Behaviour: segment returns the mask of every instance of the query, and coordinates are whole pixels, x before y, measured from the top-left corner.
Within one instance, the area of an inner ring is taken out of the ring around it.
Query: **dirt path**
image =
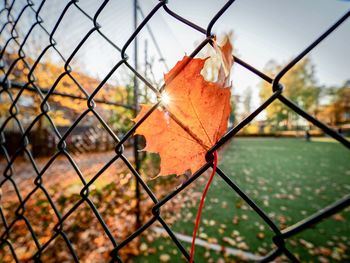
[[[78,174],[66,156],[61,153],[53,162],[44,173],[42,178],[45,183],[45,186],[49,187],[52,185],[63,183],[63,180],[67,185],[74,181],[80,181]],[[115,151],[107,151],[109,152],[88,153],[76,155],[72,155],[72,159],[77,165],[85,180],[88,181],[106,164],[115,156]],[[12,178],[20,188],[22,195],[26,195],[31,190],[30,187],[34,187],[34,181],[37,176],[35,169],[30,161],[26,158],[21,156],[16,158],[12,166],[13,170]],[[116,160],[106,171],[109,175],[116,174],[123,168],[124,164],[120,160]],[[42,157],[34,159],[40,173],[51,157]],[[14,188],[8,181],[1,187],[4,194],[10,195],[14,193]],[[2,181],[4,178],[3,174],[8,163],[2,158],[0,162],[0,180]],[[131,160],[132,150],[131,148],[125,150],[125,154],[128,159]]]

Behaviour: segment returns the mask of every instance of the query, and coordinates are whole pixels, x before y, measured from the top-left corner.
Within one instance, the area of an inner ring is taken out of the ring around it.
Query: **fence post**
[[[135,195],[137,203],[136,204],[136,228],[139,228],[141,226],[140,217],[140,187],[138,182],[136,178],[136,180]],[[134,140],[134,146],[133,148],[134,152],[135,168],[138,173],[140,170],[140,161],[138,149],[139,143],[139,137],[135,135]],[[137,114],[139,109],[138,90],[138,80],[136,74],[135,74],[133,79],[134,87],[134,103],[135,109],[134,114],[135,118]],[[136,71],[138,71],[138,50],[137,35],[134,40],[134,66]],[[137,17],[138,1],[134,0],[134,29],[136,30],[138,23]]]

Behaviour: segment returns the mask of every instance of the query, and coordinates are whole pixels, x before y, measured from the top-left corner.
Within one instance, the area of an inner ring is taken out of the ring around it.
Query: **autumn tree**
[[[327,89],[327,94],[329,98],[328,104],[324,105],[320,111],[320,119],[330,125],[335,126],[346,124],[350,123],[350,80],[349,80],[339,87],[331,87]]]
[[[335,119],[337,124],[349,123],[350,121],[350,80],[348,80],[344,85],[337,90],[335,99],[333,103],[336,105],[335,110]]]
[[[48,60],[48,61],[38,63],[32,73],[35,78],[34,85],[30,84],[29,88],[36,88],[48,90],[55,85],[55,92],[59,93],[83,98],[86,97],[83,90],[87,91],[90,95],[98,86],[101,80],[91,77],[78,68],[75,67],[72,72],[60,78],[60,75],[65,71],[61,66]],[[87,104],[86,100],[71,98],[67,96],[51,95],[48,100],[51,110],[49,114],[56,126],[66,126],[71,125],[76,118],[81,114],[81,112],[87,109]],[[119,102],[127,105],[130,100],[130,93],[127,87],[106,83],[99,91],[94,98],[99,100]],[[30,57],[25,57],[26,64],[23,60],[18,60],[12,70],[9,72],[8,79],[12,81],[23,85],[28,82],[29,69],[28,66],[34,65],[34,60]],[[36,92],[26,90],[21,94],[21,99],[27,101],[26,106],[21,105],[23,109],[19,114],[25,114],[29,116],[36,116],[41,113],[40,106],[42,100]],[[117,106],[103,104],[99,104],[99,113],[108,120],[112,114],[116,117],[124,115],[124,110]],[[17,54],[11,53],[5,53],[4,57],[5,64],[8,68],[17,58]],[[42,122],[43,118],[39,120],[38,130],[50,124]],[[24,121],[29,118],[22,117]],[[59,77],[59,82],[55,83]],[[14,98],[17,93],[13,93]]]
[[[281,82],[284,86],[284,95],[300,106],[300,107],[317,117],[319,111],[319,107],[321,95],[321,89],[316,80],[314,66],[309,58],[305,58],[301,62],[297,64],[290,70],[286,74],[282,79]],[[295,128],[297,120],[300,117],[293,111],[279,101],[276,101],[266,109],[266,115],[268,123],[271,125],[273,130],[282,130]],[[271,60],[265,67],[265,72],[269,75],[274,76],[284,67]],[[264,82],[261,84],[260,97],[263,101],[264,100],[271,96],[271,84]]]

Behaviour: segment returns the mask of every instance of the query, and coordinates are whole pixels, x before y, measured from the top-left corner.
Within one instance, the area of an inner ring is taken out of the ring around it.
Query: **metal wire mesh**
[[[131,163],[125,154],[124,145],[132,137],[135,130],[157,107],[159,103],[154,104],[150,111],[137,123],[121,137],[114,133],[102,116],[95,109],[97,103],[103,103],[127,108],[137,113],[139,107],[138,102],[138,87],[134,87],[135,102],[127,104],[112,102],[96,98],[103,86],[117,69],[123,65],[127,67],[137,80],[141,82],[155,95],[159,95],[160,91],[146,80],[136,65],[129,63],[126,51],[131,46],[142,29],[148,26],[148,22],[159,10],[163,9],[167,15],[174,17],[177,21],[203,34],[204,40],[196,48],[190,56],[194,57],[202,50],[204,46],[213,40],[212,28],[219,21],[221,16],[232,6],[233,0],[227,2],[211,20],[206,29],[202,28],[169,9],[166,1],[159,1],[147,15],[142,14],[143,20],[138,24],[136,29],[121,48],[101,32],[101,27],[97,21],[101,13],[106,7],[109,0],[104,1],[92,17],[81,8],[76,0],[70,1],[59,15],[58,19],[51,31],[47,30],[44,25],[40,13],[46,1],[40,1],[36,4],[29,0],[25,1],[8,1],[4,0],[3,7],[0,11],[2,20],[0,35],[4,36],[4,31],[9,30],[10,32],[2,47],[0,56],[2,76],[0,93],[7,94],[11,101],[11,106],[7,109],[9,114],[1,125],[0,131],[1,135],[0,148],[6,160],[6,167],[1,178],[1,186],[9,182],[16,190],[16,195],[20,201],[12,221],[7,221],[0,206],[0,212],[2,223],[0,246],[7,246],[15,262],[19,261],[9,236],[17,221],[24,221],[35,244],[36,253],[32,255],[32,259],[39,262],[43,253],[56,238],[61,237],[67,246],[75,262],[80,262],[75,250],[64,229],[65,222],[69,216],[77,212],[79,207],[84,203],[89,207],[113,245],[110,255],[111,261],[122,261],[118,254],[120,250],[151,226],[157,221],[161,224],[181,253],[189,260],[189,254],[162,217],[161,208],[174,197],[189,186],[202,174],[212,167],[212,153],[224,145],[260,113],[276,100],[281,102],[348,148],[350,150],[350,142],[340,134],[309,114],[283,95],[283,87],[279,80],[313,49],[326,38],[350,16],[350,10],[345,14],[289,63],[273,78],[263,73],[239,58],[234,57],[236,64],[245,68],[263,80],[271,84],[272,93],[270,97],[247,117],[226,133],[208,152],[208,162],[199,170],[178,188],[160,200],[155,195],[139,173],[140,161],[138,157],[138,140],[134,145],[135,161]],[[118,243],[108,227],[89,194],[92,185],[116,160],[120,160],[126,165],[141,187],[153,202],[152,215],[145,223],[139,222],[139,227],[129,237]],[[113,139],[116,144],[114,157],[109,161],[87,182],[67,147],[66,139],[74,129],[88,114],[92,114]],[[74,77],[70,64],[73,58],[90,37],[97,33],[108,42],[121,56],[120,60],[90,94]],[[321,210],[313,215],[285,229],[281,230],[259,206],[227,175],[218,166],[217,175],[251,207],[267,224],[274,234],[273,241],[277,248],[265,256],[261,261],[269,262],[284,253],[291,261],[298,262],[297,258],[285,245],[285,240],[295,235],[346,207],[350,204],[350,195]],[[57,208],[46,188],[43,181],[48,169],[57,156],[62,154],[66,156],[83,184],[79,199],[74,206],[63,214],[59,213]],[[64,57],[56,46],[54,36],[56,31],[60,26],[62,20],[70,9],[75,9],[91,21],[90,30],[83,36],[68,58]],[[30,221],[25,215],[26,203],[38,191],[44,192],[57,219],[52,236],[43,243],[39,241]],[[40,170],[29,148],[29,134],[32,128],[41,118],[47,119],[59,140],[56,143],[56,153]],[[51,96],[66,96],[87,102],[85,109],[76,120],[64,133],[59,131],[49,114],[51,110],[48,101]],[[49,89],[38,86],[34,71],[41,59],[51,49],[65,61],[63,72]],[[20,153],[24,153],[30,162],[35,173],[35,186],[26,196],[22,196],[14,179],[13,164]],[[19,112],[17,104],[25,90],[30,90],[40,96],[40,110],[29,125],[24,128],[18,116]],[[46,34],[49,42],[42,50],[40,54],[33,63],[29,63],[23,48],[28,38],[35,28],[41,28]],[[20,143],[14,154],[10,154],[4,133],[6,126],[12,121],[17,124],[21,133]],[[73,80],[84,95],[80,96],[59,93],[55,90],[58,82],[66,75]],[[19,37],[17,24],[26,10],[34,13],[35,19],[23,37]],[[25,83],[12,83],[8,77],[18,62],[24,63],[27,70]],[[11,43],[16,46],[17,57],[8,65],[4,63],[4,55]],[[19,11],[14,14],[14,4],[20,5]],[[14,89],[20,90],[15,97],[10,91]],[[161,47],[157,49],[161,53]]]

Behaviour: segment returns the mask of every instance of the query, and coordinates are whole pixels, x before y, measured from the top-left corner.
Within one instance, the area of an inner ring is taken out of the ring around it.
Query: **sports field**
[[[230,146],[219,153],[219,167],[261,207],[280,228],[285,228],[311,215],[317,211],[341,198],[350,192],[350,151],[338,143],[331,140],[305,142],[303,139],[267,138],[238,138],[231,142]],[[243,260],[238,257],[229,253],[230,248],[248,252],[248,261],[252,260],[257,255],[263,255],[269,252],[274,246],[271,240],[273,235],[270,229],[242,199],[216,175],[208,194],[202,216],[199,238],[204,241],[203,246],[197,245],[196,250],[196,262],[231,262]],[[346,209],[286,242],[289,249],[303,261],[332,262],[346,261],[350,260],[350,210]],[[195,187],[185,191],[178,197],[181,204],[181,212],[166,217],[171,224],[174,231],[185,236],[192,236],[193,224],[201,192],[208,177],[201,178]],[[138,262],[179,262],[179,252],[168,236],[162,235],[149,243],[140,244],[146,255],[134,260]],[[182,241],[183,245],[189,249],[190,243]],[[220,251],[215,250],[215,244],[220,245]]]

